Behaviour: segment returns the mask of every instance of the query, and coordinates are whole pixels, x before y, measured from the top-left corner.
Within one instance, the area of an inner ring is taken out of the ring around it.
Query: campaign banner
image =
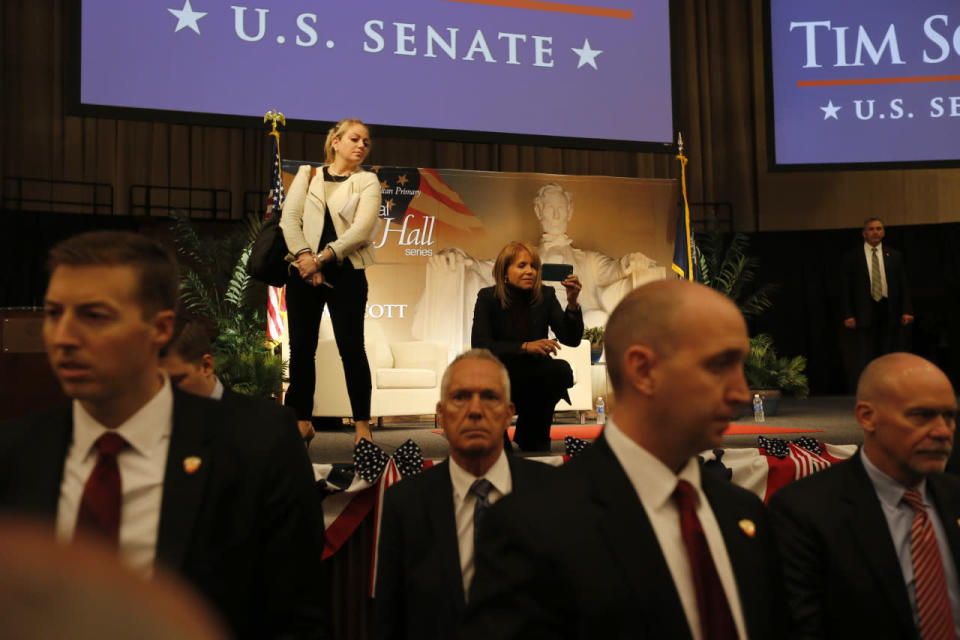
[[[944,161],[960,159],[956,142],[960,129],[960,7],[955,0],[804,0],[770,0],[769,32],[775,163],[781,165],[845,163]]]
[[[350,116],[378,125],[645,142],[670,143],[673,138],[670,62],[669,0],[580,0],[570,3],[511,0],[366,0],[362,2],[320,2],[313,0],[258,0],[253,3],[217,0],[81,0],[80,99],[82,104],[261,117],[268,110],[280,107],[287,118],[333,122]]]
[[[379,125],[669,144],[673,140],[669,0],[580,0],[565,3],[529,0],[367,0],[363,2],[317,2],[313,0],[258,0],[250,4],[233,0],[81,0],[79,85],[81,104],[260,117],[280,105],[286,118],[333,122],[349,116]]]
[[[377,263],[366,271],[369,283],[368,320],[381,324],[382,334],[394,342],[419,339],[450,343],[454,351],[469,343],[469,325],[478,288],[492,284],[492,264],[500,250],[511,240],[527,240],[540,251],[543,262],[571,263],[584,284],[580,299],[588,326],[600,326],[621,297],[638,283],[665,277],[672,257],[677,210],[678,186],[676,180],[475,171],[404,167],[371,166],[381,185],[381,228],[373,242]],[[303,160],[283,160],[283,173],[287,189]],[[456,314],[463,322],[447,322]]]

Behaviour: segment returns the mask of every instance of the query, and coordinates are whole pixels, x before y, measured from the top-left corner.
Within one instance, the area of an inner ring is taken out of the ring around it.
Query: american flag
[[[775,491],[783,486],[824,469],[852,455],[855,447],[829,445],[808,436],[795,439],[791,442],[780,439],[758,436],[758,451],[767,458],[768,468],[765,490],[762,497],[765,504]]]
[[[267,329],[268,339],[275,342],[280,341],[284,332],[286,310],[285,299],[285,287],[269,287],[268,288],[267,319]],[[268,195],[265,220],[274,215],[279,215],[284,201],[284,187],[282,178],[279,148],[279,132],[275,131],[268,133],[273,138],[273,159],[272,166],[271,187]]]

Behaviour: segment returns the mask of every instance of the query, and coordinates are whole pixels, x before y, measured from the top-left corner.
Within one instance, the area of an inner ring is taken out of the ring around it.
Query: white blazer
[[[283,207],[280,225],[289,251],[288,261],[305,249],[320,251],[319,242],[323,231],[325,206],[329,207],[338,238],[327,246],[335,253],[338,262],[348,257],[355,268],[361,269],[375,262],[373,243],[380,221],[379,214],[381,202],[380,184],[375,173],[358,170],[339,186],[328,202],[326,201],[322,169],[318,168],[313,179],[309,180],[311,166],[302,164],[290,186]]]

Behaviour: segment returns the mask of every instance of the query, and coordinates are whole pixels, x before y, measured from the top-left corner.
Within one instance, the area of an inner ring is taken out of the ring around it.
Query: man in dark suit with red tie
[[[844,327],[853,333],[855,353],[854,366],[850,378],[853,384],[867,363],[881,355],[903,349],[902,328],[911,324],[914,320],[912,303],[902,255],[898,250],[883,245],[885,230],[882,220],[872,216],[864,222],[862,233],[864,244],[843,256],[840,274],[841,282],[841,311]]]
[[[134,570],[149,577],[159,565],[185,578],[212,604],[238,638],[326,638],[326,612],[319,585],[321,521],[314,494],[312,470],[292,418],[285,423],[262,412],[248,412],[174,389],[158,365],[158,352],[172,335],[178,292],[177,263],[166,250],[141,235],[121,232],[93,232],[70,238],[51,249],[51,275],[45,300],[44,340],[50,363],[71,403],[0,426],[0,512],[35,517],[66,543],[81,535],[103,542]]]
[[[851,458],[778,490],[769,501],[770,518],[780,552],[793,622],[784,625],[796,638],[813,639],[879,638],[898,640],[960,637],[960,586],[958,580],[960,553],[960,479],[943,471],[951,451],[956,423],[957,402],[953,387],[944,373],[933,364],[913,354],[892,353],[871,362],[860,377],[855,415],[864,432],[863,448]]]
[[[555,472],[553,481],[542,489],[506,498],[490,510],[481,529],[475,577],[460,638],[483,640],[510,638],[570,639],[617,638],[714,640],[777,637],[783,602],[774,546],[760,498],[718,476],[702,471],[695,454],[721,445],[722,435],[740,406],[751,399],[742,368],[749,346],[744,319],[730,299],[701,285],[682,281],[661,281],[638,288],[625,297],[611,315],[604,334],[608,368],[617,402],[602,435],[584,452]]]

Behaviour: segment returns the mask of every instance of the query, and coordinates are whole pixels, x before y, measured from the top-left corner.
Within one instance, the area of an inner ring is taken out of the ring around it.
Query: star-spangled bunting
[[[365,481],[372,484],[376,482],[386,467],[389,457],[381,448],[368,440],[362,439],[354,448],[353,458],[356,474]]]
[[[353,458],[356,475],[368,483],[373,484],[381,477],[388,463],[392,459],[401,477],[416,475],[424,470],[424,459],[420,447],[411,439],[406,440],[391,456],[385,453],[382,448],[366,439],[362,439],[354,448]]]
[[[405,477],[418,474],[422,472],[424,467],[424,461],[421,449],[412,439],[408,439],[395,451],[392,457],[396,463],[401,476]]]
[[[790,455],[789,441],[778,438],[768,438],[759,434],[757,443],[758,449],[764,449],[768,455],[774,456],[782,460]],[[819,442],[814,438],[807,436],[803,436],[793,440],[793,444],[819,456],[823,454],[822,448]]]
[[[572,458],[578,455],[584,451],[590,446],[591,442],[568,435],[564,439],[565,455]]]

